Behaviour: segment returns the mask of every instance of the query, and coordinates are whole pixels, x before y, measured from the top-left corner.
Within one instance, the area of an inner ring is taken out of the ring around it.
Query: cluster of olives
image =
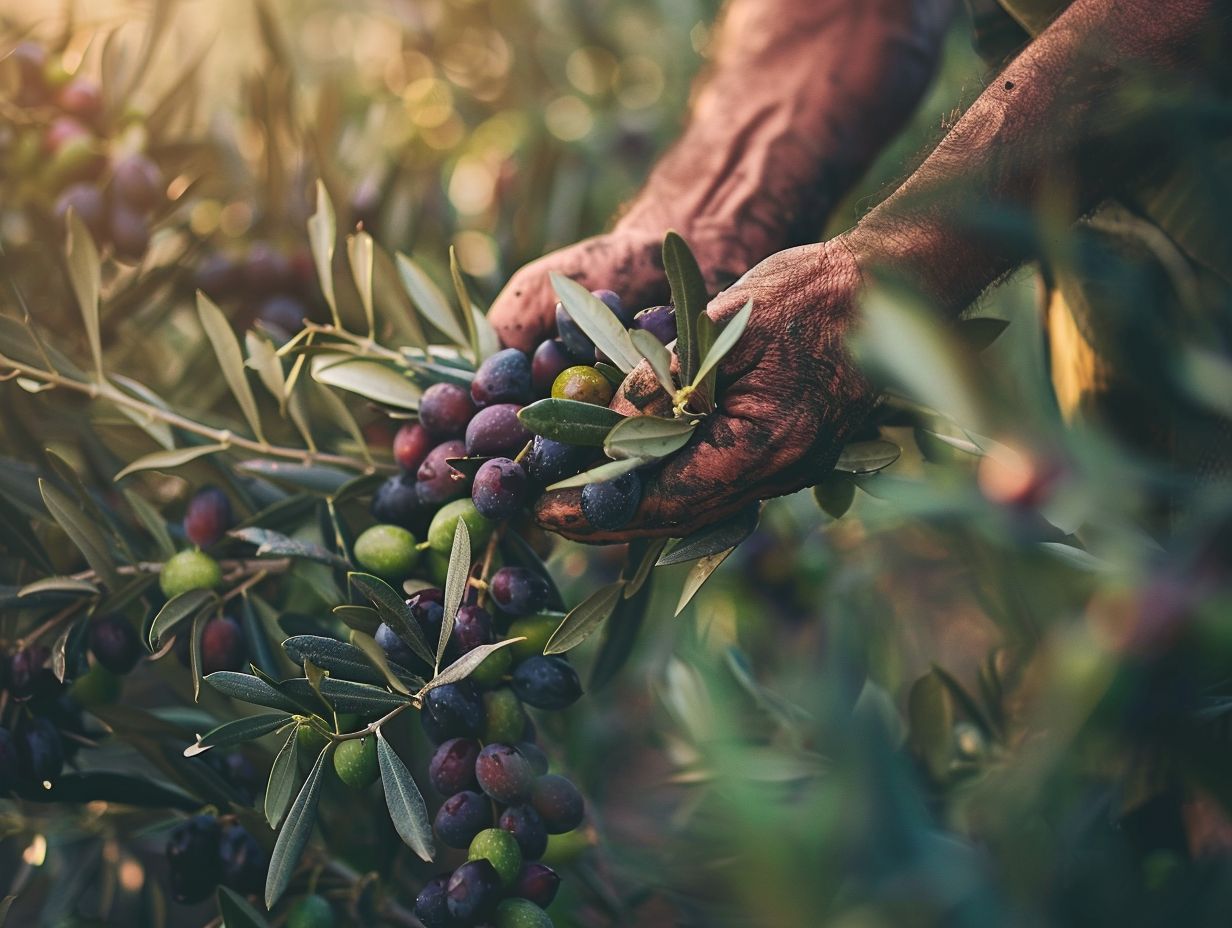
[[[372,512],[379,523],[358,539],[354,553],[361,566],[390,580],[405,580],[417,566],[420,550],[427,549],[427,564],[421,573],[442,584],[457,519],[465,519],[474,545],[487,540],[495,523],[516,515],[536,491],[578,472],[595,460],[596,451],[532,435],[517,418],[521,407],[535,399],[550,397],[607,406],[613,396],[613,384],[595,364],[605,359],[559,303],[556,312],[559,337],[544,341],[530,357],[515,348],[499,351],[482,362],[468,387],[448,381],[429,386],[420,400],[418,421],[402,425],[393,439],[393,454],[402,472],[386,481],[373,497]],[[592,483],[582,490],[583,513],[596,527],[615,528],[630,520],[640,500],[640,481],[635,472],[607,482]],[[594,291],[623,323],[648,330],[666,344],[675,338],[675,310],[669,306],[653,307],[632,316],[612,290]],[[482,459],[471,475],[452,466],[459,458]],[[426,534],[426,542],[416,546],[417,534]]]
[[[187,819],[175,826],[168,839],[166,850],[172,895],[177,902],[188,904],[197,903],[209,897],[220,884],[244,895],[259,893],[264,886],[269,860],[267,852],[248,830],[232,818],[201,814]]]
[[[45,212],[50,209],[61,221],[71,207],[100,245],[110,244],[116,258],[133,263],[141,259],[149,245],[152,214],[166,202],[166,184],[157,163],[134,147],[142,139],[137,117],[130,113],[114,120],[106,113],[101,89],[97,81],[68,73],[60,59],[35,42],[22,42],[9,54],[7,64],[16,70],[18,116],[0,127],[0,149],[3,153],[3,176],[14,185],[10,202],[25,202]]]
[[[195,547],[178,552],[164,563],[159,576],[160,588],[168,599],[198,589],[215,589],[223,582],[222,570],[217,561],[202,549],[209,548],[218,543],[233,524],[233,512],[228,496],[218,487],[208,486],[196,492],[189,502],[183,521],[184,535]],[[248,649],[242,625],[231,616],[219,614],[206,621],[201,630],[201,652],[203,672],[207,674],[217,671],[241,669],[245,663]],[[175,647],[177,656],[186,667],[190,665],[190,641],[188,635],[177,635]]]
[[[240,303],[245,318],[257,320],[278,344],[282,344],[301,329],[306,319],[316,320],[321,316],[322,300],[315,268],[310,252],[305,247],[287,251],[268,241],[255,241],[242,254],[221,250],[213,251],[202,260],[195,272],[195,286],[218,304]]]

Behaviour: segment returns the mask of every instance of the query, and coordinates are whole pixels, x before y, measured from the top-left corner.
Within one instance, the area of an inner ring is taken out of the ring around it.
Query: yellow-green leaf
[[[265,441],[256,401],[245,373],[244,361],[239,344],[225,315],[202,291],[197,292],[197,305],[200,321],[213,348],[224,378],[254,433],[261,442]]]

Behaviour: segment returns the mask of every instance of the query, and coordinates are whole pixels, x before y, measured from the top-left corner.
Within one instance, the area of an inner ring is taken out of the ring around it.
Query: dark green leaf
[[[217,891],[217,901],[223,928],[268,928],[268,922],[241,896],[225,886],[220,886]]]
[[[201,681],[204,674],[204,661],[202,637],[208,613],[200,610],[193,618],[190,631],[189,648],[193,698],[194,703],[199,702]]]
[[[626,418],[612,428],[604,442],[604,452],[610,458],[617,460],[634,459],[653,460],[669,456],[684,447],[692,435],[697,422],[689,419],[672,419],[648,415]]]
[[[840,473],[834,473],[827,476],[813,488],[813,495],[819,507],[828,515],[834,519],[839,519],[846,513],[854,500],[855,484],[848,476]]]
[[[617,581],[597,589],[568,613],[550,637],[544,648],[544,654],[564,653],[575,647],[600,628],[612,614],[617,604],[624,597],[625,581]]]
[[[410,686],[420,690],[425,681],[401,667],[390,662],[385,652],[370,635],[357,631],[352,633],[352,644],[368,658],[381,674],[388,686],[401,694],[411,695]]]
[[[711,526],[705,527],[682,540],[658,559],[656,566],[665,566],[682,563],[722,552],[734,547],[749,537],[756,529],[760,515],[760,504],[752,504],[730,518]]]
[[[196,744],[185,751],[185,756],[193,756],[205,748],[226,746],[259,738],[276,730],[291,720],[291,716],[284,713],[272,713],[255,715],[234,720],[220,725],[203,735]]]
[[[277,612],[265,601],[247,590],[242,595],[242,622],[246,639],[252,648],[251,663],[267,673],[277,675],[279,671],[278,660],[271,646],[271,640],[276,640],[282,637],[282,632],[277,623]]]
[[[153,619],[148,634],[148,646],[151,651],[157,650],[162,640],[176,629],[181,623],[213,605],[217,600],[217,594],[211,590],[197,589],[180,594],[167,601]]]
[[[427,808],[421,793],[408,769],[386,740],[382,731],[377,729],[377,752],[382,784],[390,817],[400,837],[422,860],[430,862],[434,859],[434,850],[432,828]]]
[[[320,682],[320,693],[339,713],[353,713],[369,717],[383,715],[409,702],[409,698],[405,695],[389,692],[381,687],[324,677]]]
[[[100,591],[92,582],[63,576],[50,576],[32,582],[20,588],[17,595],[21,598],[42,592],[59,592],[77,595],[94,595]]]
[[[261,476],[324,495],[333,495],[352,479],[354,475],[345,471],[323,465],[309,465],[259,459],[253,459],[236,464],[237,470]]]
[[[322,546],[313,543],[296,540],[276,532],[261,528],[251,527],[238,529],[228,532],[230,536],[257,546],[256,557],[282,557],[301,558],[322,563],[342,569],[350,569],[350,563]]]
[[[48,511],[83,555],[91,568],[95,570],[109,587],[115,589],[118,580],[113,559],[105,538],[96,524],[86,517],[76,502],[65,493],[47,481],[39,478],[38,485]]]
[[[282,895],[293,877],[302,854],[315,826],[322,774],[325,762],[332,752],[333,742],[322,750],[286,816],[286,821],[278,836],[270,860],[265,888],[264,898],[267,909],[272,908]]]
[[[866,475],[876,473],[897,461],[901,454],[901,449],[892,442],[878,439],[870,441],[850,443],[840,453],[834,469],[841,472],[856,475]]]
[[[165,521],[160,513],[143,496],[128,488],[123,488],[121,491],[133,512],[154,540],[157,547],[157,554],[166,560],[175,554],[175,547],[172,541]]]
[[[347,575],[351,584],[373,602],[380,616],[407,646],[411,648],[430,665],[434,664],[435,656],[424,638],[421,628],[402,596],[380,578],[364,573],[354,572]]]
[[[298,728],[292,728],[286,741],[273,762],[264,797],[264,814],[271,828],[277,828],[293,796],[298,780],[298,749],[299,741]]]
[[[624,417],[607,407],[565,399],[542,399],[523,408],[518,413],[518,418],[527,429],[546,438],[570,444],[601,448],[608,434]]]
[[[697,319],[703,313],[708,302],[708,294],[704,279],[696,260],[682,238],[676,232],[667,232],[663,247],[663,262],[676,311],[677,337],[676,352],[679,357],[681,378],[684,383],[693,383],[700,363],[700,355],[697,328]]]
[[[614,366],[604,362],[596,361],[594,367],[606,378],[613,388],[618,389],[622,384],[624,380],[624,376],[620,370]],[[632,340],[634,332],[639,330],[631,330],[630,335]]]
[[[988,317],[976,317],[964,320],[957,325],[957,333],[960,340],[971,350],[975,352],[982,351],[991,345],[1009,325],[1009,321]]]
[[[459,518],[456,523],[443,596],[442,624],[435,654],[434,668],[439,668],[452,633],[458,609],[468,586],[472,561],[469,531],[464,520]]]
[[[299,635],[287,639],[281,644],[291,660],[298,664],[308,661],[330,673],[333,677],[367,683],[381,684],[385,682],[383,676],[370,662],[365,654],[353,645],[329,637],[310,635]]]
[[[642,587],[649,577],[667,543],[666,538],[640,540],[630,543],[627,557],[626,568],[623,574],[627,580],[624,595],[625,600],[633,597]],[[632,574],[628,574],[628,565],[637,559],[637,566]]]
[[[376,610],[369,607],[355,605],[343,604],[334,607],[333,612],[347,627],[371,636],[375,634],[381,623],[380,615]]]
[[[934,663],[932,671],[949,692],[953,700],[959,705],[970,721],[979,727],[987,737],[993,738],[997,737],[993,725],[984,712],[979,703],[948,671]]]
[[[117,482],[133,473],[148,470],[170,470],[199,458],[227,450],[229,445],[219,443],[156,451],[134,460],[118,472],[112,479]]]
[[[217,671],[207,675],[204,680],[222,694],[244,702],[281,710],[291,713],[299,713],[304,710],[300,704],[257,676],[233,671]]]

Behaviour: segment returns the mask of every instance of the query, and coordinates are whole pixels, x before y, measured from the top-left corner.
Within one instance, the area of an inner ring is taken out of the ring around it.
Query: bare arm
[[[718,28],[712,65],[700,80],[685,129],[610,231],[534,262],[515,274],[492,308],[492,319],[505,342],[528,351],[551,331],[553,298],[547,273],[559,271],[592,288],[611,287],[636,307],[664,301],[668,294],[659,258],[664,232],[675,228],[692,244],[714,288],[730,282],[767,254],[816,236],[830,211],[913,110],[935,69],[953,0],[730,0]]]

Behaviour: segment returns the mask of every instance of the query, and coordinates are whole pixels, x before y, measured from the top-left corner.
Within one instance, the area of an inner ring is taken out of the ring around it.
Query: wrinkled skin
[[[859,268],[840,240],[823,245],[803,246],[774,254],[713,300],[706,311],[716,323],[728,320],[751,298],[755,307],[744,336],[719,367],[719,408],[703,419],[689,445],[648,479],[643,500],[633,521],[616,531],[598,531],[587,524],[580,512],[580,489],[562,490],[541,497],[535,511],[542,526],[577,540],[604,543],[651,535],[679,537],[730,515],[756,500],[786,494],[814,483],[831,468],[846,440],[865,418],[875,399],[873,390],[852,364],[843,344],[855,316],[853,299],[861,280]],[[625,415],[670,414],[670,401],[645,363],[632,373],[611,406]]]

